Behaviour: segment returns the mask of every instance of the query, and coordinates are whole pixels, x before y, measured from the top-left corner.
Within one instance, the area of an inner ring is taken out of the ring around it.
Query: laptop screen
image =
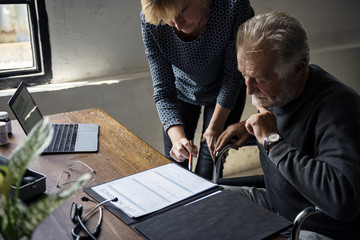
[[[39,121],[43,119],[43,117],[29,92],[26,87],[25,84],[21,83],[14,94],[10,99],[8,103],[15,116],[19,122],[26,134],[28,134],[31,130]]]

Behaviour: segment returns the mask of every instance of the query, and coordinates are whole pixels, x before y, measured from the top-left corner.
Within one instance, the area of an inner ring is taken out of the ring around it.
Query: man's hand
[[[215,147],[215,151],[217,152],[221,150],[224,146],[228,144],[230,140],[234,137],[237,137],[238,139],[234,144],[233,142],[232,147],[236,149],[242,146],[246,140],[248,140],[250,136],[245,127],[245,121],[237,123],[236,123],[229,126],[227,128],[219,137],[216,143]]]
[[[246,121],[245,126],[247,130],[248,133],[255,136],[258,142],[263,145],[264,137],[265,139],[268,135],[268,134],[273,132],[277,133],[276,119],[274,115],[267,109],[263,107],[257,105],[253,105],[259,110],[259,113],[250,116]]]

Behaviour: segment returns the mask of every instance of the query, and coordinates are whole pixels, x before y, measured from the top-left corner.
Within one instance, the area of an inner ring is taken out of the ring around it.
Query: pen
[[[189,156],[188,167],[189,171],[192,171],[192,155],[189,151]],[[193,141],[191,139],[190,144],[191,147],[193,145]]]

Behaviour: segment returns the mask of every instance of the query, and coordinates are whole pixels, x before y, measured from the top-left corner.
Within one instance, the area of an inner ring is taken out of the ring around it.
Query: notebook
[[[44,153],[63,153],[86,152],[98,152],[98,146],[99,126],[96,124],[86,124],[72,123],[54,124],[53,122],[54,132],[53,138],[49,146],[44,151]],[[22,82],[8,102],[9,106],[26,134],[29,134],[31,130],[39,121],[43,119],[43,116],[24,83]]]

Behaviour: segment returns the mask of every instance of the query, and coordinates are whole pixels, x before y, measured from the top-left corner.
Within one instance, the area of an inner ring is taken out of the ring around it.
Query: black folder
[[[244,239],[251,240],[266,239],[278,234],[292,226],[292,223],[286,219],[270,211],[259,206],[235,192],[227,190],[223,190],[219,187],[190,198],[159,211],[137,218],[130,218],[119,209],[110,204],[104,205],[119,218],[147,239],[180,239],[219,239],[223,240]],[[101,201],[104,199],[90,188],[84,190],[97,200]],[[211,195],[216,189],[218,193]]]

